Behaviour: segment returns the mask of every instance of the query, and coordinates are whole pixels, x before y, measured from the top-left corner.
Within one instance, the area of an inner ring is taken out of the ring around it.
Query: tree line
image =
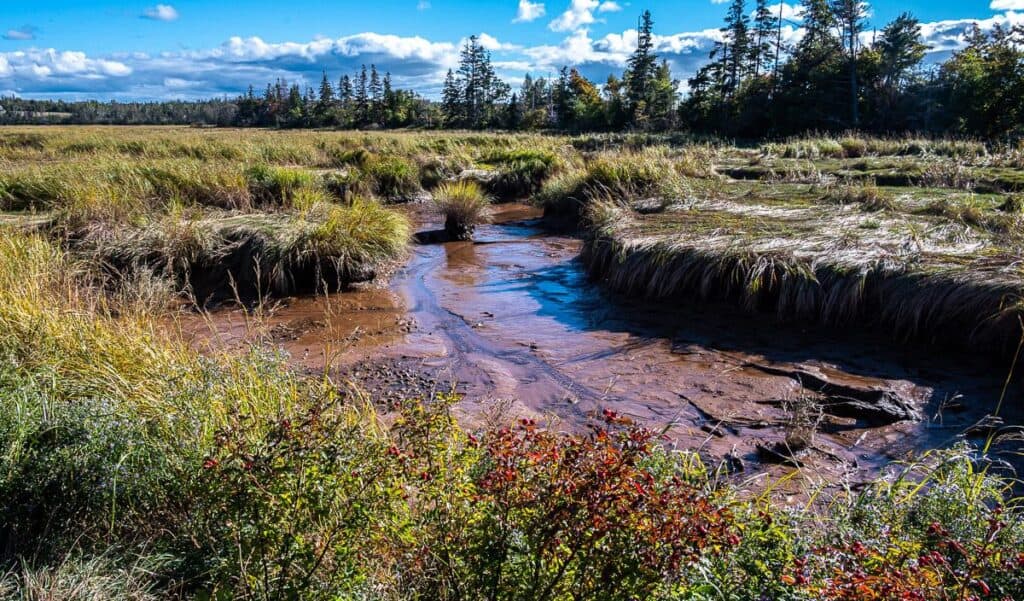
[[[791,46],[783,38],[784,15],[771,13],[764,0],[757,0],[750,14],[746,0],[731,0],[721,32],[723,36],[711,52],[710,61],[689,81],[690,93],[679,109],[686,127],[696,130],[745,137],[854,129],[886,133],[912,131],[993,137],[1024,134],[1024,27],[996,27],[987,34],[974,25],[967,34],[967,44],[942,64],[925,67],[923,61],[929,49],[922,38],[920,21],[905,12],[879,30],[868,30],[869,4],[860,0],[801,0],[803,37]]]
[[[878,30],[869,30],[870,6],[861,0],[801,0],[799,7],[803,36],[791,43],[786,40],[786,15],[769,7],[767,0],[730,0],[719,39],[711,49],[708,62],[688,81],[684,95],[667,62],[658,56],[652,14],[646,10],[641,17],[636,46],[621,75],[612,74],[600,86],[568,65],[552,78],[527,76],[516,89],[497,75],[489,52],[474,35],[461,48],[458,69],[448,70],[439,100],[431,100],[393,85],[391,75],[370,65],[334,81],[324,72],[318,89],[278,80],[258,93],[251,87],[237,99],[190,102],[143,103],[34,101],[0,98],[0,123],[55,122],[78,123],[180,123],[291,128],[446,128],[568,131],[683,130],[747,138],[854,129],[880,133],[918,132],[986,137],[1019,136],[1024,132],[1024,27],[996,27],[988,33],[972,27],[964,46],[940,65],[924,65],[927,48],[918,19],[906,12]]]

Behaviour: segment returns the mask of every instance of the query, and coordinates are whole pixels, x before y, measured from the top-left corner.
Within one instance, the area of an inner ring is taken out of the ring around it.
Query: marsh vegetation
[[[1024,592],[1024,524],[1013,477],[997,448],[1020,453],[1019,430],[992,420],[980,424],[982,448],[956,442],[906,455],[853,486],[836,486],[805,476],[800,467],[829,419],[854,415],[915,417],[886,391],[844,386],[814,371],[797,374],[815,393],[783,399],[780,460],[788,469],[769,480],[738,471],[728,459],[675,445],[667,424],[637,423],[611,401],[581,424],[564,424],[531,415],[495,415],[491,421],[456,421],[458,396],[437,390],[385,406],[326,366],[315,374],[299,370],[271,344],[200,352],[167,326],[186,312],[228,306],[255,313],[276,297],[332,293],[384,276],[407,257],[418,207],[462,238],[502,199],[530,199],[582,238],[585,268],[602,285],[627,295],[668,299],[678,307],[710,300],[714,310],[746,310],[756,319],[798,321],[840,339],[847,329],[875,329],[895,346],[915,338],[938,356],[966,346],[993,351],[1001,378],[1021,338],[1021,199],[1017,194],[1018,150],[952,140],[804,139],[748,148],[647,135],[567,136],[410,133],[391,134],[91,128],[25,128],[0,132],[0,524],[1,596],[14,598],[381,599],[1014,599]],[[507,355],[530,370],[539,348]]]

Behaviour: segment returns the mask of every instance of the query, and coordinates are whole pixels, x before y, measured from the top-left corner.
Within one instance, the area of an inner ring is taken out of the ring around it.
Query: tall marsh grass
[[[900,138],[879,138],[849,135],[842,137],[799,137],[784,142],[766,144],[761,147],[763,154],[793,159],[827,159],[859,158],[871,156],[893,156],[946,157],[967,160],[974,160],[988,155],[988,150],[985,144],[978,141],[950,139]]]
[[[243,300],[324,288],[334,290],[348,284],[372,278],[376,270],[401,257],[409,240],[410,226],[406,218],[372,200],[357,199],[347,206],[340,206],[313,199],[308,207],[296,213],[199,214],[177,213],[141,225],[124,227],[113,233],[103,226],[91,229],[76,244],[76,249],[121,273],[138,273],[152,270],[168,279],[202,303],[238,296]]]
[[[445,230],[451,239],[460,240],[467,240],[471,238],[475,226],[487,222],[489,215],[490,200],[477,183],[472,181],[459,181],[441,184],[434,192],[434,201],[437,208],[445,219]]]

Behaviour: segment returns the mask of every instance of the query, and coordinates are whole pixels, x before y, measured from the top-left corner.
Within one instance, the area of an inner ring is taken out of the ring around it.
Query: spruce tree
[[[724,26],[721,30],[727,41],[723,58],[727,76],[724,83],[724,92],[727,97],[733,96],[740,86],[746,74],[751,47],[749,27],[749,17],[746,11],[746,0],[733,0],[727,13]]]
[[[387,125],[392,118],[396,110],[395,95],[392,86],[392,82],[390,72],[386,72],[382,80],[382,124]]]
[[[383,110],[383,97],[381,80],[375,65],[371,64],[370,76],[368,86],[368,90],[370,102],[369,120],[376,124],[380,124],[382,120]]]
[[[326,72],[323,72],[322,78],[319,89],[319,94],[315,108],[316,117],[318,121],[318,125],[324,125],[328,124],[334,104],[334,90],[327,76]]]
[[[368,121],[369,113],[368,79],[366,65],[362,66],[355,92],[355,110],[356,122],[360,125],[364,124]]]
[[[650,11],[645,11],[642,16],[640,26],[638,30],[638,40],[637,47],[627,63],[627,68],[624,78],[626,85],[626,98],[635,124],[644,121],[647,116],[647,106],[649,102],[649,92],[656,75],[657,65],[657,57],[654,51],[653,38],[653,21]]]
[[[859,46],[859,37],[864,28],[868,10],[868,4],[861,0],[832,0],[832,10],[839,24],[848,62],[849,94],[851,125],[856,128],[859,124],[859,92],[857,68],[857,61]]]
[[[756,0],[756,5],[753,28],[753,42],[750,51],[750,61],[752,65],[753,76],[757,77],[767,72],[767,68],[773,59],[775,52],[773,41],[780,23],[773,11],[768,7],[767,0]]]
[[[506,100],[510,91],[509,86],[498,78],[493,69],[489,52],[479,42],[478,38],[474,35],[467,40],[460,53],[460,64],[458,72],[459,87],[462,94],[462,104],[464,119],[468,126],[477,128],[491,125],[498,120],[496,105]]]
[[[446,76],[442,94],[442,110],[446,125],[450,127],[455,126],[461,123],[463,118],[462,103],[463,94],[458,81],[450,68]]]
[[[326,71],[324,71],[322,77],[319,89],[319,103],[323,105],[330,105],[334,100],[334,91],[332,86],[327,77]]]

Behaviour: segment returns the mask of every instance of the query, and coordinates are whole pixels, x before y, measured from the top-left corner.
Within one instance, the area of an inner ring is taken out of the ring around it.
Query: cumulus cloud
[[[535,3],[528,0],[519,0],[517,15],[513,23],[530,22],[542,17],[546,14],[545,3]]]
[[[367,32],[334,39],[322,38],[304,42],[269,42],[257,37],[233,37],[216,47],[202,50],[167,52],[152,55],[144,53],[124,53],[99,57],[52,49],[0,53],[0,87],[23,96],[162,99],[167,98],[197,98],[238,94],[251,85],[259,87],[278,78],[303,85],[316,85],[324,69],[334,77],[355,72],[364,64],[375,64],[379,70],[391,72],[396,85],[431,95],[440,89],[444,73],[458,63],[458,47],[453,43]],[[481,40],[488,46],[503,51],[514,47],[489,36]]]
[[[987,19],[970,19],[948,20],[921,24],[921,32],[925,44],[929,46],[931,52],[937,58],[941,58],[965,46],[968,33],[975,25],[985,32],[991,32],[997,25],[1006,28],[1024,24],[1024,13],[1007,12]]]
[[[993,0],[990,4],[990,9],[997,11],[1011,11],[1024,10],[1024,0]]]
[[[486,33],[481,33],[477,35],[478,43],[484,48],[493,52],[498,51],[514,51],[520,49],[521,46],[509,43],[504,43],[492,36]],[[464,39],[460,44],[460,47],[465,41]]]
[[[34,40],[36,37],[37,28],[30,25],[26,25],[19,28],[13,28],[6,31],[2,36],[4,40],[21,41]]]
[[[143,18],[168,22],[177,20],[180,16],[177,10],[172,5],[158,4],[156,6],[145,9],[142,14]]]
[[[804,8],[802,4],[789,4],[785,2],[768,6],[768,10],[772,15],[777,17],[781,16],[784,21],[793,21],[797,22],[802,21]]]
[[[570,33],[559,45],[543,45],[523,49],[523,53],[529,58],[535,72],[552,72],[563,65],[575,66],[586,76],[601,83],[611,74],[621,72],[637,45],[638,33],[634,28],[620,33],[611,33],[592,40],[586,28]],[[669,62],[675,76],[684,81],[695,73],[707,60],[708,54],[715,42],[721,40],[721,33],[717,28],[699,31],[652,36],[652,42],[659,57]]]
[[[609,0],[601,2],[597,9],[600,13],[613,12],[618,12],[622,10],[622,6],[616,2]]]
[[[571,0],[570,4],[567,10],[549,24],[549,28],[554,31],[574,31],[580,29],[596,22],[593,12],[599,8],[600,4],[599,0]]]

